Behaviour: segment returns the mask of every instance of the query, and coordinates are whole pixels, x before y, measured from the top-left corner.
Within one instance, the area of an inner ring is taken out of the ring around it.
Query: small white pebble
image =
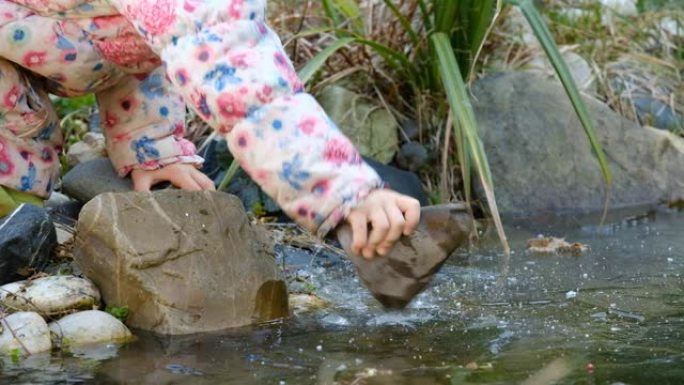
[[[316,348],[316,350],[320,352],[320,351],[324,350],[323,349],[322,345],[317,345]]]
[[[674,262],[674,259],[672,257],[668,257],[667,260],[668,263],[670,263]]]
[[[572,291],[568,291],[565,296],[566,296],[566,299],[573,299],[577,297],[577,293],[578,292],[570,290]]]

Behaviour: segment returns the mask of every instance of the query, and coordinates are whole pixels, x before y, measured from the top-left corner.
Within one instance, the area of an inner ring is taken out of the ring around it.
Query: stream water
[[[215,335],[163,338],[138,332],[138,341],[122,346],[109,345],[58,356],[39,356],[16,362],[8,358],[1,363],[0,380],[2,384],[284,384],[413,384],[616,384],[684,384],[684,213],[663,210],[599,226],[592,220],[581,220],[508,227],[508,234],[514,251],[507,263],[494,242],[484,242],[480,247],[452,257],[428,290],[419,296],[406,311],[386,312],[366,293],[354,276],[352,267],[341,258],[323,253],[315,255],[287,247],[280,253],[291,274],[307,277],[309,288],[331,305],[323,309],[304,313],[284,322],[241,329]],[[541,232],[588,244],[592,250],[580,256],[542,256],[525,253],[526,240]]]

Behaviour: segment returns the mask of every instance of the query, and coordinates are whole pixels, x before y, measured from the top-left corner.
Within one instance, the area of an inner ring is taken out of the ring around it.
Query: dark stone
[[[48,212],[55,222],[72,225],[78,220],[78,216],[83,206],[83,203],[76,201],[70,201],[51,208],[47,209]]]
[[[262,191],[260,187],[241,169],[235,175],[233,179],[224,192],[235,195],[241,200],[246,210],[256,214],[272,216],[278,216],[283,212],[276,202]],[[226,175],[223,172],[221,176]],[[284,217],[280,219],[286,219]]]
[[[205,160],[202,166],[201,171],[214,181],[216,185],[219,185],[223,176],[233,160],[233,158],[227,146],[225,139],[221,138],[216,138],[209,141],[198,153]]]
[[[429,157],[427,149],[419,143],[415,142],[409,142],[402,145],[396,157],[396,162],[398,166],[406,170],[414,172],[419,171],[426,163]]]
[[[64,175],[62,189],[65,194],[83,203],[86,203],[99,194],[107,192],[127,192],[133,190],[132,182],[130,178],[122,178],[118,176],[109,159],[106,158],[96,159],[79,164]]]
[[[390,166],[381,163],[369,158],[364,157],[364,159],[379,175],[389,186],[389,188],[402,194],[410,196],[416,199],[424,206],[429,204],[429,199],[423,190],[421,182],[416,174]]]
[[[47,212],[43,209],[33,205],[23,204],[11,214],[0,221],[0,284],[3,284],[25,278],[32,271],[41,271],[46,265],[57,242],[56,230]]]

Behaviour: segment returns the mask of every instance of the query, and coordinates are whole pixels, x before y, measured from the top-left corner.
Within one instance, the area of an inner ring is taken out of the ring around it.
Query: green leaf
[[[451,0],[435,0],[433,3],[433,12],[435,20],[435,32],[442,32],[450,34],[453,29],[457,27],[457,20],[459,1]]]
[[[240,167],[238,161],[234,159],[231,163],[231,164],[224,177],[217,188],[218,191],[225,191],[225,190],[228,186]]]
[[[113,307],[107,306],[105,310],[105,311],[121,321],[121,322],[125,322],[130,313],[128,307]]]
[[[468,96],[467,90],[447,33],[440,32],[432,35],[431,40],[438,60],[440,73],[443,85],[447,95],[447,99],[454,117],[457,121],[459,127],[455,133],[457,138],[463,138],[463,150],[466,157],[470,159],[477,172],[486,195],[488,205],[496,227],[499,238],[506,254],[510,254],[510,248],[508,244],[499,213],[495,197],[494,190],[489,164],[481,141],[479,137],[477,124],[474,112]]]
[[[413,27],[410,20],[408,20],[395,4],[394,4],[392,0],[384,0],[385,5],[389,8],[392,13],[397,19],[405,30],[409,36],[413,44],[415,50],[420,44],[420,39]]]
[[[531,0],[506,0],[510,3],[518,6],[523,13],[547,55],[561,81],[562,84],[583,127],[593,150],[597,157],[600,169],[607,185],[612,184],[612,175],[603,150],[601,145],[596,136],[592,120],[569,69],[568,68],[549,30]]]
[[[361,34],[365,34],[365,27],[361,11],[356,1],[352,0],[329,0],[324,2],[324,5],[327,13],[332,12],[328,10],[333,8],[345,17],[346,20],[351,22],[353,28],[356,33]],[[340,25],[339,20],[335,23],[338,27]],[[329,3],[326,6],[325,3]]]
[[[353,38],[344,38],[336,41],[327,47],[310,60],[307,63],[299,72],[299,77],[304,84],[308,83],[311,79],[323,66],[330,56],[331,56],[340,49],[346,46],[356,40]]]

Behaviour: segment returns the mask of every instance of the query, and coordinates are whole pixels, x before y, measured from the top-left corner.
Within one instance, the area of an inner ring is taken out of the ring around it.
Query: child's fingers
[[[396,202],[399,208],[404,214],[405,223],[403,229],[405,235],[410,235],[415,230],[419,223],[420,219],[420,202],[413,198],[403,197]]]
[[[170,180],[173,184],[182,189],[188,191],[202,191],[202,187],[189,175],[186,175],[181,177],[176,178],[175,176],[173,180]]]
[[[133,184],[134,186],[134,190],[140,192],[145,192],[150,191],[152,184],[152,178],[150,174],[144,173],[138,173],[134,171],[132,175]]]
[[[385,210],[389,221],[389,230],[384,240],[380,244],[377,249],[379,254],[384,256],[388,253],[395,242],[400,239],[404,231],[405,223],[404,215],[397,205],[393,201],[385,206]]]
[[[214,182],[207,176],[203,173],[197,170],[194,170],[191,174],[196,183],[204,190],[215,191],[216,189]]]
[[[372,226],[367,245],[363,251],[364,258],[371,258],[374,256],[377,246],[386,238],[390,228],[390,223],[386,212],[383,207],[374,207],[370,214],[370,220]]]
[[[357,211],[350,214],[347,218],[347,220],[351,227],[352,231],[352,251],[356,254],[361,254],[362,249],[365,247],[367,241],[368,219],[366,215],[362,213]]]

